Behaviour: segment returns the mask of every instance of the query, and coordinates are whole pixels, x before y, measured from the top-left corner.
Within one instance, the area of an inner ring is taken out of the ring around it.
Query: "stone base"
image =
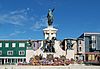
[[[66,58],[69,59],[74,59],[74,50],[67,50]]]
[[[52,37],[56,37],[56,34],[58,29],[54,28],[52,27],[54,26],[48,26],[47,28],[43,29],[45,39],[49,38],[51,41]]]

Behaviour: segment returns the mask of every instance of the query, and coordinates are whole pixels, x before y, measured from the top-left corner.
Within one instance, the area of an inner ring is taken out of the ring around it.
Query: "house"
[[[82,50],[83,48],[84,61],[87,63],[99,63],[100,61],[100,33],[90,33],[86,32],[88,33],[83,33],[79,38],[83,39],[84,41],[83,47]]]
[[[26,50],[27,44],[27,40],[0,40],[0,64],[15,64],[19,62],[26,62]]]

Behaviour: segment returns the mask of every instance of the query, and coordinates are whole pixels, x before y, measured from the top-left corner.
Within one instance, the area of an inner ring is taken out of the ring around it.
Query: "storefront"
[[[84,62],[87,63],[95,64],[93,63],[97,64],[100,64],[100,60],[99,62],[100,58],[99,55],[100,57],[100,52],[86,52],[85,54],[85,58]]]

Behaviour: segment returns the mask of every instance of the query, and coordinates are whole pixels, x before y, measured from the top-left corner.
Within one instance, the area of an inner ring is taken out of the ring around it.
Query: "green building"
[[[15,64],[19,62],[26,62],[26,52],[27,44],[27,40],[0,40],[0,64]]]

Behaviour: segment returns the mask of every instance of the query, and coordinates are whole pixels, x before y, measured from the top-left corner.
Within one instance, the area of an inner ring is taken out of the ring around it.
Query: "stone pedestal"
[[[52,26],[48,26],[47,28],[43,29],[43,31],[45,39],[49,39],[50,41],[54,36],[56,39],[57,31],[59,29],[56,29]]]
[[[66,58],[69,59],[74,59],[74,50],[67,50],[67,53]]]

